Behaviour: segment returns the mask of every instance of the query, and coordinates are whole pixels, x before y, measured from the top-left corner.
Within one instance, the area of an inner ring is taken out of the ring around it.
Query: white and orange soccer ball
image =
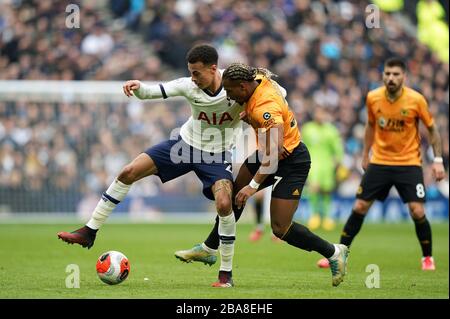
[[[130,272],[130,264],[126,256],[120,252],[116,251],[109,251],[104,253],[98,258],[96,266],[97,273],[100,279],[104,282],[110,285],[115,285],[120,283],[124,281],[128,276]]]

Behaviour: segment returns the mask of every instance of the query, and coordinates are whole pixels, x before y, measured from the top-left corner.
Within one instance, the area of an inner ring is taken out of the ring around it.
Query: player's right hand
[[[367,170],[369,163],[369,157],[367,156],[363,156],[361,164],[362,169],[365,171]]]
[[[235,198],[235,205],[236,205],[238,209],[240,209],[244,207],[248,199],[258,191],[248,185],[247,185],[239,191]]]
[[[140,88],[141,82],[138,80],[129,80],[128,82],[127,80],[123,86],[123,88],[124,94],[128,97],[129,97],[133,96],[133,92],[134,90],[138,90]]]
[[[445,177],[445,169],[443,164],[441,163],[433,163],[432,168],[432,172],[435,179],[438,182],[444,179]]]
[[[248,118],[246,111],[241,111],[239,115],[240,119],[241,120],[249,124],[250,124]]]

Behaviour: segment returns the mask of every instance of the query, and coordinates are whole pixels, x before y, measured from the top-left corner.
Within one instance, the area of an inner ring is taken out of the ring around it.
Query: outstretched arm
[[[181,78],[167,82],[156,84],[147,85],[138,80],[129,80],[124,83],[123,88],[124,94],[128,97],[135,96],[140,99],[154,99],[163,98],[165,99],[169,97],[180,96],[185,96],[189,90],[189,85],[191,85],[191,81],[187,78]]]
[[[434,160],[432,166],[432,170],[435,180],[439,181],[445,178],[445,170],[443,165],[442,150],[442,144],[440,135],[435,123],[428,128],[429,136],[429,140],[432,146],[434,154]]]
[[[127,80],[123,86],[123,91],[126,96],[129,97],[133,96],[133,92],[139,90],[141,86],[141,82],[137,80],[129,80],[128,82]]]
[[[126,81],[123,87],[124,94],[128,97],[135,95],[138,99],[149,99],[164,98],[168,98],[164,91],[162,84],[156,85],[147,85],[143,83],[138,80],[130,80]]]

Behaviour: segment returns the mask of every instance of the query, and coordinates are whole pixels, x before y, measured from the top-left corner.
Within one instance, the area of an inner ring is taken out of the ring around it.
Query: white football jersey
[[[148,99],[165,98],[179,96],[183,96],[188,100],[191,107],[191,116],[185,124],[181,127],[180,134],[181,138],[188,144],[198,149],[209,152],[218,153],[228,150],[234,145],[236,137],[242,130],[242,123],[239,118],[239,114],[245,107],[231,100],[227,99],[226,91],[221,87],[215,95],[201,89],[192,81],[191,77],[184,77],[178,79],[157,85],[146,85],[142,83],[139,90],[135,91],[135,96],[141,99]]]

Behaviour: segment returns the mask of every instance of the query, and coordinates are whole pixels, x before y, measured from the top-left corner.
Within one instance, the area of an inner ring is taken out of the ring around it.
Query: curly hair
[[[264,68],[257,68],[241,63],[233,63],[224,71],[223,75],[223,79],[227,79],[235,81],[245,81],[249,82],[254,80],[258,74],[262,74],[269,79],[278,76],[269,70]]]

